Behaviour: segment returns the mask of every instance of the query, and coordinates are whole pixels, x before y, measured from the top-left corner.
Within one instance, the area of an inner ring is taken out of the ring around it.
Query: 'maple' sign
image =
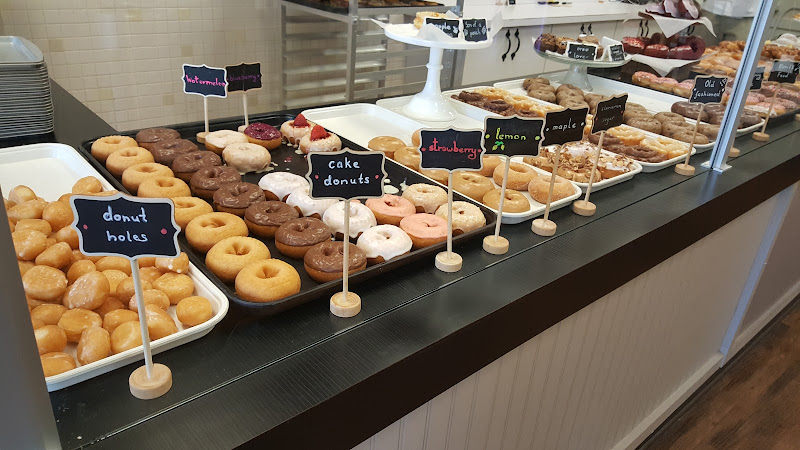
[[[109,197],[75,195],[70,198],[70,203],[74,212],[74,219],[72,226],[78,233],[80,251],[86,255],[97,256],[121,256],[132,260],[141,257],[178,257],[180,252],[176,238],[180,230],[174,220],[174,205],[171,200],[132,197],[118,193]]]
[[[225,69],[206,66],[206,65],[197,66],[186,64],[183,65],[183,75],[184,93],[206,96],[227,97],[226,80],[226,74]]]
[[[560,111],[548,112],[545,117],[544,140],[542,145],[546,146],[579,141],[583,138],[583,134],[589,110],[587,107],[574,109],[570,107]]]
[[[336,152],[313,152],[308,155],[309,171],[306,176],[310,183],[310,198],[331,198],[345,200],[355,198],[378,198],[383,196],[384,179],[386,175],[384,168],[385,158],[383,152],[357,151],[346,149]]]
[[[483,131],[466,131],[449,128],[440,130],[428,129],[423,129],[420,134],[421,138],[421,144],[419,149],[421,153],[421,159],[420,168],[425,169],[437,169],[450,171],[459,170],[480,170],[482,166],[482,156],[483,150],[482,146]]]
[[[544,119],[540,118],[514,117],[505,117],[499,118],[486,116],[484,128],[485,132],[483,137],[482,146],[486,154],[494,154],[510,156],[525,155],[538,155],[539,146],[542,140],[542,131],[544,127]]]

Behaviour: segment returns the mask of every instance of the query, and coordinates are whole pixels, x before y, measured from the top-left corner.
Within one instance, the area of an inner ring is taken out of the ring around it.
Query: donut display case
[[[220,275],[220,270],[210,268],[205,251],[211,248],[187,239],[186,233],[180,233],[179,242],[192,261],[230,300],[250,313],[256,315],[273,315],[307,302],[324,297],[341,289],[341,276],[337,277],[332,281],[316,281],[309,273],[302,258],[298,259],[285,256],[286,249],[279,250],[274,239],[256,236],[251,231],[250,236],[265,244],[272,258],[294,268],[300,279],[300,291],[272,301],[249,301],[245,292],[238,293],[232,279]],[[297,148],[283,144],[270,151],[272,164],[265,173],[250,172],[241,177],[242,182],[256,185],[265,174],[287,174],[303,176],[309,171],[304,154]],[[444,247],[444,241],[436,244],[412,250],[408,253],[367,267],[349,275],[350,282],[354,284],[437,253]],[[388,176],[384,188],[387,194],[399,194],[406,187],[417,183],[430,184],[431,180],[388,159],[384,167]],[[497,216],[492,210],[459,194],[454,193],[454,200],[474,204],[483,216],[485,225],[454,237],[455,244],[481,236],[494,226]],[[125,179],[113,175],[104,164],[91,155],[93,140],[84,143],[82,151],[98,172],[102,174],[118,189],[123,192],[129,191],[125,186]],[[202,122],[172,126],[182,138],[196,142],[195,135],[204,128]],[[251,116],[251,123],[260,122],[278,127],[295,117],[282,115]],[[232,120],[214,123],[211,130],[232,130],[237,128],[239,122]],[[342,146],[361,151],[360,146],[342,137]],[[219,171],[223,177],[229,168],[223,165]],[[134,136],[138,132],[121,133],[125,136]],[[233,175],[237,171],[230,169]]]

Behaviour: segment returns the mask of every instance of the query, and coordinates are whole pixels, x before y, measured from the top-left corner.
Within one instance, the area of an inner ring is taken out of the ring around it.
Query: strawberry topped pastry
[[[302,137],[299,143],[299,147],[302,152],[307,154],[311,152],[332,152],[340,150],[342,146],[341,140],[337,135],[330,133],[322,127],[318,125],[314,125],[310,133]]]
[[[306,120],[306,119],[302,114],[298,114],[294,120],[286,121],[281,125],[280,132],[286,142],[290,145],[297,146],[299,143],[302,137],[310,133],[315,124]]]

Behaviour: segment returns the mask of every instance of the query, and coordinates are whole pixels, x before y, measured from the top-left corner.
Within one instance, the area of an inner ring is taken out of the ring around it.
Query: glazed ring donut
[[[147,198],[163,198],[186,197],[191,196],[191,191],[189,187],[183,180],[172,177],[153,177],[144,180],[139,186],[137,192],[137,196]]]
[[[686,155],[688,149],[686,145],[675,140],[666,138],[648,138],[643,140],[641,144],[648,148],[654,149],[668,155],[668,160],[678,156]]]
[[[502,159],[498,156],[494,155],[487,155],[482,157],[482,169],[479,171],[474,173],[487,177],[491,177],[493,174],[496,167],[502,163]]]
[[[434,169],[420,169],[420,173],[425,176],[437,182],[446,186],[448,185],[449,176],[449,172],[444,170]]]
[[[463,201],[456,201],[452,203],[452,220],[453,234],[457,235],[469,232],[481,228],[487,223],[484,215],[476,205]],[[435,215],[442,218],[446,221],[448,217],[448,210],[447,205],[442,205],[437,210]]]
[[[546,204],[550,186],[551,175],[538,175],[528,184],[528,192],[534,200],[542,204]],[[555,202],[562,199],[573,195],[575,191],[573,186],[568,180],[556,175],[551,202]]]
[[[627,125],[647,131],[657,134],[660,134],[662,130],[661,122],[653,118],[646,118],[642,117],[640,118],[636,117],[626,121]]]
[[[173,177],[174,174],[170,168],[161,164],[151,162],[149,163],[140,163],[129,167],[122,173],[122,183],[124,187],[134,195],[137,193],[139,185],[146,179],[156,177]]]
[[[173,197],[175,221],[182,230],[186,228],[187,224],[193,219],[201,215],[213,212],[213,207],[205,201],[196,197],[189,196]]]
[[[410,201],[415,206],[417,213],[426,213],[433,214],[439,206],[447,202],[447,194],[445,190],[440,187],[428,184],[418,183],[410,186],[404,190],[402,197]]]
[[[520,192],[506,188],[505,195],[505,199],[503,203],[503,213],[524,213],[530,210],[530,202]],[[495,210],[499,210],[499,205],[501,190],[502,189],[498,188],[490,191],[485,194],[482,200],[482,203]]]
[[[643,132],[635,128],[618,126],[618,127],[609,128],[608,133],[617,138],[625,145],[636,145],[640,143],[646,136]]]
[[[105,164],[110,173],[116,177],[121,177],[125,169],[136,164],[154,162],[153,154],[147,150],[141,147],[128,147],[116,151],[107,157]]]
[[[192,295],[195,288],[194,283],[188,275],[169,272],[164,274],[152,283],[152,288],[160,290],[168,296],[171,305],[175,305],[181,300]]]
[[[683,131],[672,134],[671,138],[682,142],[691,143],[694,135],[694,145],[704,145],[709,143],[709,139],[705,135],[698,132],[696,135],[691,131]]]
[[[446,240],[448,232],[447,227],[447,221],[433,214],[421,213],[406,217],[400,222],[400,228],[408,234],[411,239],[413,244],[413,248],[417,249],[433,245]]]
[[[138,147],[136,140],[127,136],[122,136],[114,135],[100,138],[91,144],[91,154],[97,159],[102,162],[105,162],[110,155],[118,150],[129,147]]]
[[[398,138],[390,136],[379,136],[372,139],[368,142],[368,148],[374,151],[379,151],[384,153],[387,158],[394,159],[394,153],[399,149],[406,146],[405,142]]]
[[[453,189],[458,192],[472,199],[480,202],[483,198],[485,194],[494,189],[494,185],[492,183],[487,177],[471,172],[458,171],[453,174]]]
[[[208,268],[221,280],[227,283],[234,282],[238,274],[244,267],[253,262],[272,258],[270,252],[266,245],[261,241],[250,237],[234,236],[223,239],[212,247],[207,254],[205,261]]]
[[[236,293],[242,299],[254,302],[272,302],[296,294],[300,291],[301,283],[300,276],[292,266],[285,262],[275,259],[256,261],[245,266],[236,277],[235,283]]]
[[[512,162],[509,169],[509,173],[506,188],[514,190],[523,191],[528,188],[528,183],[535,177],[536,173],[533,168],[525,164]],[[502,185],[504,172],[505,168],[505,164],[500,164],[495,170],[493,176],[494,181],[499,185]]]
[[[213,212],[206,214],[200,215],[189,222],[184,230],[188,241],[190,245],[197,250],[205,253],[209,251],[215,244],[228,237],[237,236],[248,236],[248,229],[243,219],[233,214],[220,212]]]
[[[670,112],[660,112],[655,114],[654,118],[659,121],[663,124],[672,123],[680,123],[678,124],[686,123],[685,118],[681,115],[676,113]]]
[[[395,161],[418,172],[421,159],[421,154],[417,147],[403,147],[396,150],[394,156]]]

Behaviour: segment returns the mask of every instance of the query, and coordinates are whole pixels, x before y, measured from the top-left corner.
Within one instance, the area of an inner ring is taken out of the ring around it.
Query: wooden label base
[[[800,121],[800,114],[795,114],[795,121]]]
[[[486,236],[483,240],[483,250],[491,254],[498,255],[507,253],[509,249],[509,241],[505,238],[501,236],[489,235],[491,236]]]
[[[146,366],[142,366],[133,371],[129,378],[129,385],[131,394],[137,398],[145,400],[152,399],[162,396],[169,391],[172,385],[172,377],[170,369],[163,364],[155,363],[153,366],[153,375],[151,379],[147,378]]]
[[[348,292],[346,299],[343,292],[338,292],[331,297],[330,302],[330,309],[331,313],[338,317],[344,317],[342,318],[352,317],[360,313],[361,309],[361,300],[359,296],[352,292]]]
[[[696,170],[693,166],[686,164],[680,163],[682,164],[677,164],[675,167],[675,172],[681,175],[685,176],[689,176],[694,175]]]
[[[197,142],[203,144],[205,143],[205,138],[208,133],[209,132],[199,132],[196,135]]]
[[[238,132],[243,133],[244,131],[247,127],[247,125],[240,125],[237,129]]]
[[[449,256],[447,251],[440,253],[436,255],[435,260],[435,267],[440,270],[444,272],[452,273],[461,270],[463,261],[461,256],[455,253],[450,253]]]
[[[546,220],[540,218],[533,221],[531,229],[536,234],[542,236],[552,236],[555,234],[557,227],[554,222],[549,220],[545,221]]]
[[[591,202],[588,202],[584,200],[576,200],[572,205],[573,212],[579,215],[586,216],[592,216],[596,211],[596,205]]]
[[[770,138],[769,134],[760,132],[755,132],[751,135],[753,139],[761,142],[765,142],[769,140]]]
[[[732,158],[733,158],[737,157],[741,155],[741,151],[738,148],[732,147],[729,152],[728,156]]]

